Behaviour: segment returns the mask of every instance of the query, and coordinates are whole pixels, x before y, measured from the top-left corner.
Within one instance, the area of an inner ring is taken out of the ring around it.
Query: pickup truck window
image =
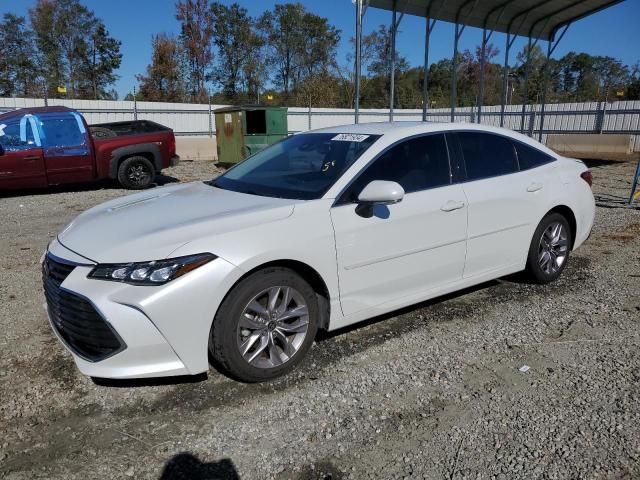
[[[45,147],[63,149],[69,154],[78,155],[83,155],[88,153],[87,138],[86,131],[82,123],[74,113],[57,113],[38,114],[43,135],[43,143]]]
[[[17,116],[12,118],[0,121],[0,144],[5,152],[13,152],[27,150],[39,147],[38,146],[33,134],[32,123],[28,121],[20,121],[28,119],[24,116]]]

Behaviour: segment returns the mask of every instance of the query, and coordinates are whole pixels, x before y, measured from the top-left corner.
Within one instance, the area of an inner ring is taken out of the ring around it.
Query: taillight
[[[585,182],[587,182],[590,187],[591,187],[593,183],[593,179],[592,172],[588,170],[581,173],[580,176]]]
[[[168,145],[169,152],[171,155],[175,155],[176,151],[176,143],[175,136],[172,134],[169,140]]]

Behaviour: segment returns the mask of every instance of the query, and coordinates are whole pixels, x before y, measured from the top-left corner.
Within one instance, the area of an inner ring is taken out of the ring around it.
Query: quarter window
[[[407,140],[389,149],[364,170],[349,188],[343,199],[339,203],[343,204],[356,202],[358,196],[367,184],[375,180],[393,181],[399,183],[407,193],[438,187],[450,184],[450,169],[446,142],[443,134],[431,134]]]
[[[467,178],[468,181],[514,173],[518,171],[518,166],[514,151],[513,145],[510,139],[501,136],[479,132],[459,132],[457,135],[464,160]]]
[[[518,158],[518,162],[521,170],[524,170],[538,167],[554,160],[554,158],[535,148],[519,142],[514,142]]]

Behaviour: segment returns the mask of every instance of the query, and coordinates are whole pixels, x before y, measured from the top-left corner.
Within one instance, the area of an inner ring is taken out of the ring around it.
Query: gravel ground
[[[528,285],[515,275],[386,316],[345,331],[320,336],[300,368],[284,379],[261,385],[238,384],[211,370],[207,378],[95,383],[78,373],[70,357],[50,332],[43,309],[38,260],[48,241],[60,227],[84,209],[127,192],[107,184],[76,189],[30,192],[0,198],[0,329],[0,477],[12,479],[59,478],[263,479],[470,478],[640,478],[640,210],[624,208],[634,165],[597,162],[593,167],[598,208],[595,227],[590,240],[573,254],[561,280],[549,286]],[[218,171],[211,163],[186,162],[167,172],[163,182],[208,179]],[[524,365],[531,367],[525,374],[518,369]]]

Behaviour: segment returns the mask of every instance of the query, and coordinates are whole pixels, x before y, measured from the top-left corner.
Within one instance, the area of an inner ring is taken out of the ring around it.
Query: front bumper
[[[72,262],[75,266],[62,282],[60,288],[76,296],[87,300],[121,340],[125,347],[104,359],[93,361],[82,354],[65,340],[54,323],[55,316],[47,309],[49,320],[55,334],[72,354],[76,364],[82,373],[95,377],[122,379],[182,375],[192,375],[208,371],[208,338],[214,315],[226,292],[241,275],[237,268],[224,260],[219,258],[163,286],[138,286],[86,278],[95,264],[89,261],[79,262],[77,256],[54,240],[47,251],[58,260]]]
[[[178,155],[173,155],[170,159],[170,167],[174,167],[178,165],[180,162],[180,156]]]

